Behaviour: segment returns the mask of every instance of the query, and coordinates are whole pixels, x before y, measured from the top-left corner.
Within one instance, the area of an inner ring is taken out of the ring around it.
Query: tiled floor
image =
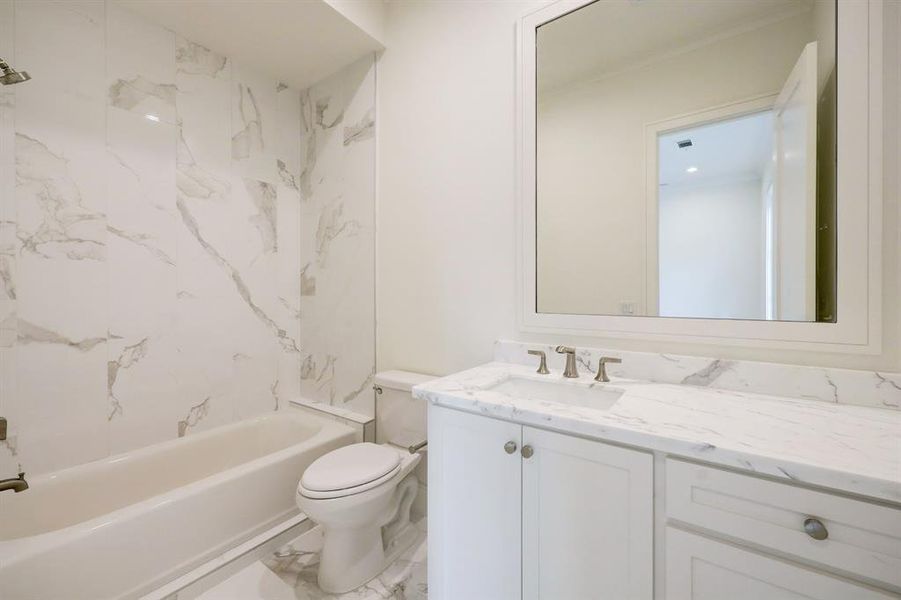
[[[420,534],[416,542],[378,577],[367,584],[353,591],[337,595],[328,594],[319,589],[316,583],[318,562],[322,539],[320,530],[316,528],[283,547],[269,557],[256,562],[199,596],[198,600],[427,600],[426,559],[426,519],[415,524]]]

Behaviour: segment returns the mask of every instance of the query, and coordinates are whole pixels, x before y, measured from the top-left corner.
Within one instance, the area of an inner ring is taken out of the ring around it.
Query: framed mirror
[[[870,93],[877,82],[881,34],[877,3],[824,0],[599,0],[588,2],[562,0],[523,18],[520,25],[521,245],[522,328],[526,330],[567,330],[593,335],[617,334],[724,341],[739,339],[790,345],[825,344],[876,352],[878,344],[880,257],[878,251],[881,202],[874,177],[882,168],[872,144],[881,112],[878,96]]]

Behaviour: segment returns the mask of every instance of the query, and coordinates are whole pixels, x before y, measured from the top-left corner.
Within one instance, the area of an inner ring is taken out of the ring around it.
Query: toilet
[[[342,593],[355,589],[377,576],[417,539],[418,534],[409,517],[421,483],[414,471],[421,462],[421,454],[408,452],[407,446],[425,440],[425,407],[412,397],[411,387],[433,378],[415,373],[392,371],[376,375],[376,429],[384,431],[378,443],[364,442],[341,447],[320,457],[305,470],[297,487],[296,501],[300,510],[321,527],[324,535],[318,575],[319,588],[328,593]],[[381,414],[393,417],[383,428]]]

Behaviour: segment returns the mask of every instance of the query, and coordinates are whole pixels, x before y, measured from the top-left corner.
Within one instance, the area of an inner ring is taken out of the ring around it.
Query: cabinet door
[[[549,600],[586,600],[590,599],[631,600],[649,600],[653,593],[653,459],[651,454],[536,429],[523,427],[523,457],[523,598]]]
[[[428,531],[428,565],[429,595],[432,600],[515,600],[521,597],[521,457],[519,452],[521,427],[510,423],[430,405],[428,415]],[[508,453],[504,445],[511,441],[516,449]]]
[[[724,543],[699,535],[668,527],[666,531],[666,594],[667,600],[778,600],[886,600],[897,597],[817,571]]]

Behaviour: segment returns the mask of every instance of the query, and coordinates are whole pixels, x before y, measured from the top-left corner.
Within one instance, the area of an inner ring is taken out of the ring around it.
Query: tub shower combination
[[[4,493],[0,499],[0,598],[122,598],[142,595],[298,513],[293,496],[299,475],[319,456],[355,441],[355,433],[350,427],[298,411],[275,413],[31,479],[27,494]]]

